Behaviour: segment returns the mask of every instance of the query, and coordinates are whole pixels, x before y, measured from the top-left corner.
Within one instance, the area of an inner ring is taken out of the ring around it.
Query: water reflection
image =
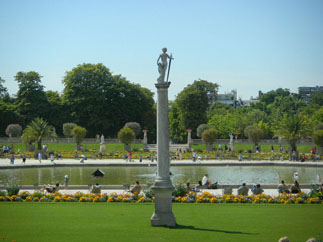
[[[156,167],[108,167],[103,167],[54,167],[38,168],[16,169],[4,169],[0,170],[0,184],[5,184],[9,181],[15,179],[21,184],[27,185],[40,184],[54,184],[58,182],[64,184],[64,176],[68,175],[70,179],[69,185],[85,185],[99,183],[109,185],[132,184],[137,180],[141,183],[153,183],[156,175]],[[258,183],[265,184],[277,184],[282,178],[288,183],[292,183],[292,176],[295,171],[299,171],[301,183],[318,183],[318,177],[323,176],[323,168],[305,167],[254,166],[198,166],[175,166],[170,168],[172,173],[171,179],[174,184],[182,184],[188,182],[195,184],[202,179],[203,175],[207,173],[211,181],[218,181],[219,184],[240,184],[243,182],[250,184]],[[105,177],[93,177],[91,174],[98,168],[99,168],[105,173]]]

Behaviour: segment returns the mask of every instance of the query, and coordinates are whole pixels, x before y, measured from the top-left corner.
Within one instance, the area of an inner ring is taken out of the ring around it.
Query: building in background
[[[299,94],[302,96],[300,97],[306,101],[306,103],[311,103],[312,99],[312,95],[319,92],[323,92],[323,86],[317,86],[315,87],[300,87],[298,88]]]

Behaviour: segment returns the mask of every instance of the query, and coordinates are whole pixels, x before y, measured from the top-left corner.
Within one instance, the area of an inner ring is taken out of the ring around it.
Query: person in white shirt
[[[299,182],[299,174],[296,170],[293,175],[293,180]]]
[[[208,174],[205,174],[203,178],[202,179],[202,185],[205,186],[209,186],[210,185],[210,181],[208,179]]]

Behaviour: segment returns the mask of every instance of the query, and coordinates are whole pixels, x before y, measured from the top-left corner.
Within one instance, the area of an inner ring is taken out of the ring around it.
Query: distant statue
[[[171,54],[170,56],[165,52],[167,52],[167,48],[162,48],[163,53],[161,54],[160,55],[157,60],[158,70],[160,75],[157,80],[158,83],[161,83],[165,82],[165,76],[168,63],[168,59],[170,59],[170,61],[168,69],[168,73],[166,82],[168,82],[168,77],[170,68],[171,60],[173,59]],[[161,62],[158,61],[161,60]]]
[[[101,141],[100,144],[104,144],[104,135],[102,133],[101,137]]]
[[[230,144],[233,144],[233,140],[234,136],[231,134],[229,135],[230,139]]]

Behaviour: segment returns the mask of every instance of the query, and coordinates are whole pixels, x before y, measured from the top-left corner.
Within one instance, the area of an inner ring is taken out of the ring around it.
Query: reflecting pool
[[[64,176],[68,175],[70,179],[69,185],[85,185],[97,183],[104,185],[109,185],[132,184],[137,180],[143,184],[153,183],[156,175],[156,167],[129,167],[105,166],[103,167],[55,167],[33,168],[5,169],[0,169],[0,184],[6,184],[10,180],[15,179],[18,183],[23,185],[44,184],[64,183]],[[171,168],[171,177],[173,184],[182,184],[188,182],[195,184],[202,179],[203,175],[207,173],[211,181],[218,181],[219,184],[240,184],[243,182],[250,184],[260,183],[261,184],[277,184],[280,179],[284,179],[288,183],[292,183],[292,176],[295,170],[299,172],[300,180],[300,184],[306,184],[317,183],[319,176],[323,177],[323,167],[318,168],[314,167],[295,167],[273,166],[175,166]],[[97,178],[90,175],[98,168],[100,168],[106,176]]]

